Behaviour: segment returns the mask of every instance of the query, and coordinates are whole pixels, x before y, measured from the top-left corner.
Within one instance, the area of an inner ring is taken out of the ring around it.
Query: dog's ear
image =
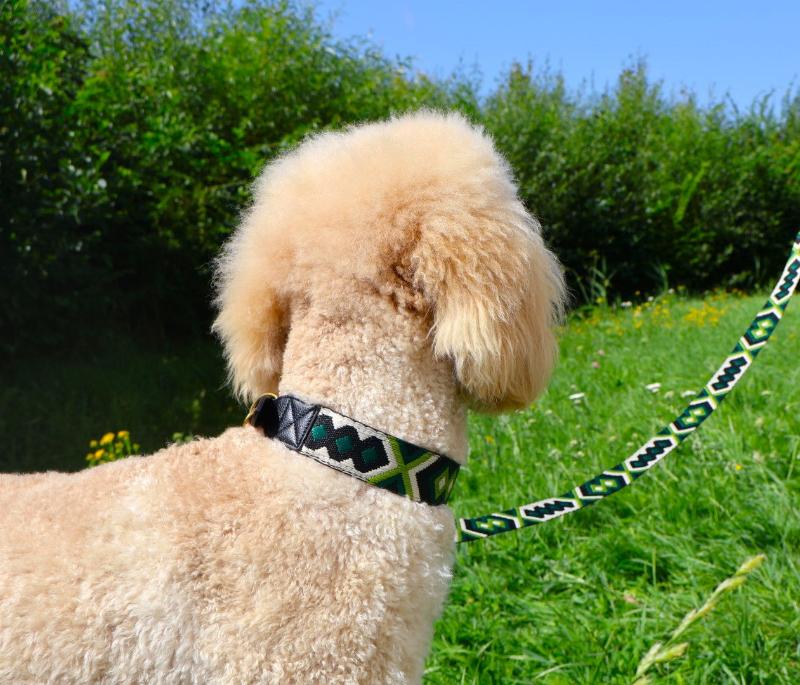
[[[267,392],[276,392],[281,374],[284,349],[288,332],[288,298],[283,289],[288,281],[291,253],[285,240],[281,240],[269,221],[269,213],[263,205],[256,204],[248,213],[234,235],[226,244],[216,264],[215,281],[217,288],[216,304],[218,308],[218,315],[212,329],[222,339],[229,372],[229,378],[237,396],[248,402]]]
[[[423,291],[433,310],[433,348],[436,355],[448,357],[453,361],[456,378],[482,411],[501,411],[525,407],[544,389],[557,357],[557,347],[554,328],[562,317],[565,290],[560,266],[541,238],[539,225],[507,187],[497,197],[489,188],[480,207],[471,207],[459,197],[447,209],[422,219],[411,265],[417,287]]]

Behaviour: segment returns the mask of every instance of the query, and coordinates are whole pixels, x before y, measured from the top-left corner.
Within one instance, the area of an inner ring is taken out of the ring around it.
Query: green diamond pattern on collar
[[[336,439],[336,446],[340,454],[345,454],[351,451],[353,446],[352,440],[349,436],[345,435]]]
[[[287,395],[260,400],[250,423],[265,429],[266,435],[279,439],[290,448],[323,464],[380,488],[409,498],[415,501],[434,505],[445,504],[452,491],[459,468],[458,463],[446,457],[380,431],[325,407],[309,404],[295,397]]]

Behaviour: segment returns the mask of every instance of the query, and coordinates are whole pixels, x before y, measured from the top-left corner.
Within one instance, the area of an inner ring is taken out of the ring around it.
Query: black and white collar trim
[[[459,469],[459,464],[451,459],[382,432],[323,406],[307,403],[291,395],[263,395],[253,405],[244,423],[262,429],[267,436],[281,441],[288,447],[325,465],[376,486],[419,502],[435,505],[445,504],[453,488]]]

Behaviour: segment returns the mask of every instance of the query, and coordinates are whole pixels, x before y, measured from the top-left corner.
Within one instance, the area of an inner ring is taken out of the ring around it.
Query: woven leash
[[[640,477],[663,459],[701,425],[714,411],[745,374],[779,323],[800,278],[800,233],[798,233],[781,277],[764,306],[757,314],[722,365],[697,395],[677,417],[625,460],[562,495],[479,517],[457,519],[456,541],[460,543],[481,539],[541,523],[573,513],[621,490]]]

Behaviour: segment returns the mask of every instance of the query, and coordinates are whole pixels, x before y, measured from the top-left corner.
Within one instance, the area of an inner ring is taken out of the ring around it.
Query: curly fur
[[[419,683],[435,620],[447,594],[453,555],[453,522],[449,508],[417,504],[314,463],[248,427],[77,474],[0,476],[0,683]],[[255,201],[219,260],[216,330],[224,344],[234,388],[244,399],[277,390],[324,404],[376,427],[464,462],[467,456],[465,405],[496,411],[526,406],[545,385],[557,353],[552,331],[563,304],[563,283],[557,262],[542,244],[538,225],[518,201],[509,168],[483,133],[458,116],[424,112],[317,136],[268,166],[255,186]]]

